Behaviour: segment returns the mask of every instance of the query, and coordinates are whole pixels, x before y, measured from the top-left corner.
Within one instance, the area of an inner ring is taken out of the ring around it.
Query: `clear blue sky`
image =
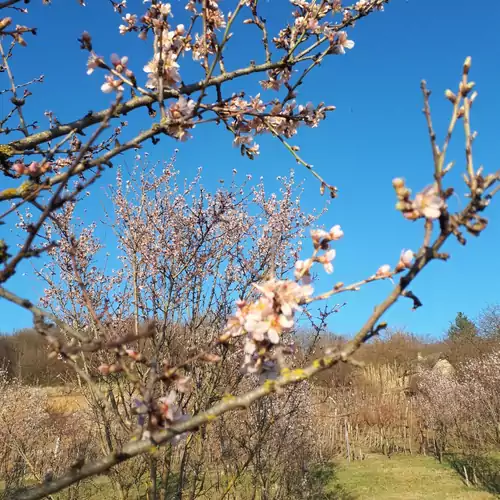
[[[300,145],[302,155],[331,183],[339,186],[340,194],[323,221],[328,226],[340,223],[347,236],[337,246],[336,270],[332,280],[348,282],[373,273],[379,265],[396,260],[402,248],[414,248],[421,241],[422,227],[403,220],[395,210],[391,179],[403,175],[415,192],[429,182],[432,165],[419,85],[423,77],[434,91],[432,103],[437,130],[442,134],[449,116],[450,104],[442,97],[445,89],[457,85],[464,57],[471,55],[473,62],[471,77],[478,85],[479,97],[473,109],[473,125],[479,132],[475,147],[475,161],[491,170],[500,169],[500,38],[500,2],[490,2],[487,11],[472,10],[470,0],[393,0],[384,11],[363,20],[350,32],[357,45],[345,57],[331,57],[300,91],[299,100],[334,104],[338,109],[317,129],[301,131],[295,143]],[[119,19],[102,0],[88,0],[88,8],[79,8],[76,1],[54,0],[52,7],[42,7],[40,0],[28,4],[31,13],[21,23],[39,25],[38,37],[19,53],[14,67],[19,83],[45,73],[46,84],[35,87],[29,114],[43,122],[43,111],[53,109],[61,122],[106,105],[110,98],[100,93],[102,74],[85,75],[86,54],[80,51],[76,39],[84,29],[93,33],[95,51],[107,57],[113,52],[129,56],[137,75],[148,57],[147,47],[134,37],[120,37],[117,28]],[[500,239],[500,202],[490,208],[491,225],[479,239],[470,239],[467,248],[449,245],[452,258],[447,264],[436,262],[415,282],[412,289],[422,300],[424,307],[412,313],[409,301],[400,301],[386,317],[392,327],[403,327],[423,335],[440,336],[458,310],[473,316],[487,304],[500,301],[498,254]],[[293,159],[277,142],[265,140],[261,144],[261,155],[254,163],[244,159],[231,145],[231,137],[221,128],[203,127],[194,130],[194,140],[179,145],[178,166],[188,178],[202,165],[206,187],[216,187],[218,179],[228,177],[234,167],[241,174],[252,173],[257,179],[261,174],[272,188],[276,177],[295,167]],[[348,304],[330,325],[338,333],[353,333],[390,288],[390,283],[379,283],[346,297]],[[0,332],[31,325],[30,315],[0,300]],[[9,284],[9,288],[35,301],[43,290],[29,271],[30,266],[25,266]],[[235,67],[239,60],[259,59],[253,40],[241,35],[234,38],[235,51],[227,55],[227,68]],[[323,207],[316,182],[297,166],[297,179],[305,178],[305,209]],[[271,28],[278,26],[283,10],[290,11],[288,0],[273,0],[266,5]],[[462,137],[458,134],[449,156],[457,161],[457,173],[449,179],[456,181],[463,164]],[[168,158],[177,144],[163,139],[156,148],[148,147],[156,158]],[[95,189],[92,215],[98,216],[102,188],[113,179],[109,171],[106,178]],[[144,112],[128,117],[135,128],[145,127],[150,121]],[[133,12],[142,11],[142,0],[128,0]],[[9,109],[8,96],[2,95],[0,112]],[[172,0],[174,12],[182,11],[182,2]],[[457,181],[458,193],[463,201],[464,186]],[[258,92],[253,79],[248,93]],[[10,240],[4,225],[0,234]],[[221,5],[232,5],[232,0],[224,0]]]

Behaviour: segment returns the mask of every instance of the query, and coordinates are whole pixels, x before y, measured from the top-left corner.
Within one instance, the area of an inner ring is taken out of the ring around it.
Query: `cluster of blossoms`
[[[178,87],[181,81],[179,57],[185,53],[191,51],[193,60],[201,62],[208,76],[212,69],[208,57],[219,53],[229,38],[218,40],[217,32],[227,26],[226,16],[220,9],[218,0],[210,0],[205,3],[199,0],[189,0],[184,8],[190,12],[203,18],[203,33],[197,33],[192,25],[187,31],[183,24],[172,25],[170,20],[173,16],[171,3],[153,2],[142,15],[126,13],[127,1],[112,1],[113,9],[120,14],[122,21],[118,29],[121,34],[137,32],[139,37],[145,40],[151,32],[154,36],[152,59],[142,68],[147,75],[146,88],[156,92],[165,89]],[[255,135],[268,132],[287,138],[293,137],[301,123],[314,128],[336,107],[319,104],[298,105],[294,100],[296,93],[291,81],[293,70],[293,65],[271,69],[267,73],[267,78],[259,83],[264,89],[278,91],[285,87],[289,91],[285,99],[264,103],[259,95],[247,101],[240,94],[228,99],[219,99],[216,105],[209,107],[234,135],[233,145],[240,148],[242,154],[252,159],[259,154],[259,145],[255,141]],[[279,50],[292,51],[312,36],[321,37],[321,43],[329,44],[324,54],[343,54],[355,46],[345,31],[339,31],[338,24],[327,18],[328,14],[334,17],[341,13],[345,17],[380,9],[386,0],[359,1],[354,7],[344,8],[338,1],[317,3],[303,0],[293,0],[295,22],[279,32],[272,42]],[[137,89],[136,77],[127,66],[128,58],[112,55],[112,65],[107,65],[103,58],[93,53],[91,37],[85,32],[80,40],[82,48],[90,52],[87,68],[89,74],[99,67],[109,71],[101,88],[104,93],[123,92],[125,83]],[[183,98],[168,109],[168,117],[172,123],[167,131],[170,136],[183,141],[190,137],[186,130],[195,127],[191,119],[197,108],[193,101]],[[257,13],[257,3],[251,0],[241,3],[239,8],[248,8],[253,15],[242,24],[254,24],[265,31],[265,21]],[[227,19],[231,19],[232,14],[228,13]]]
[[[333,273],[332,261],[335,256],[335,250],[329,248],[329,242],[341,239],[344,233],[339,225],[335,225],[328,232],[323,230],[311,230],[311,236],[314,248],[313,256],[305,261],[298,260],[295,265],[295,281],[271,279],[261,284],[253,284],[261,296],[256,301],[250,302],[243,300],[237,301],[237,311],[228,321],[224,333],[219,339],[224,342],[235,337],[246,336],[244,348],[244,359],[242,370],[246,373],[260,373],[264,371],[276,373],[276,358],[280,358],[284,351],[278,351],[276,357],[271,353],[271,349],[279,344],[284,333],[291,331],[294,325],[294,317],[296,312],[301,311],[301,305],[309,300],[313,292],[311,281],[310,270],[315,262],[322,264],[327,273]],[[325,250],[322,254],[318,255],[319,250]]]
[[[159,78],[165,87],[176,87],[181,80],[177,58],[183,50],[189,50],[189,45],[185,36],[186,31],[183,24],[179,24],[172,30],[167,19],[172,15],[170,3],[158,3],[150,6],[146,13],[140,18],[141,26],[137,24],[138,20],[137,16],[127,13],[122,19],[125,24],[120,25],[119,30],[122,35],[132,31],[139,31],[140,39],[146,39],[150,30],[155,35],[153,59],[144,66],[144,71],[148,74],[147,88],[156,89],[160,87]]]
[[[302,285],[293,281],[272,279],[254,287],[262,294],[256,302],[248,302],[243,300],[237,301],[237,311],[228,321],[225,331],[221,337],[221,341],[226,341],[230,338],[246,335],[246,340],[244,348],[244,356],[243,371],[249,373],[257,373],[262,371],[264,362],[271,362],[269,350],[274,345],[279,344],[281,334],[290,331],[294,324],[294,313],[300,309],[300,304],[312,294],[313,290],[310,285]]]
[[[184,42],[183,36],[185,29],[183,25],[178,25],[174,31],[168,31],[162,44],[161,50],[157,50],[152,60],[143,67],[148,76],[146,87],[153,89],[159,89],[159,78],[162,78],[163,84],[167,87],[176,87],[181,80],[177,58],[178,49]],[[160,76],[160,67],[163,69]]]
[[[174,367],[170,367],[165,361],[162,371],[158,375],[158,379],[174,387],[166,396],[155,398],[146,397],[147,389],[142,387],[139,394],[133,401],[133,414],[137,415],[138,432],[142,439],[149,439],[153,431],[169,428],[173,424],[186,420],[190,417],[182,411],[178,404],[180,398],[179,393],[185,393],[189,391],[191,386],[191,378],[183,375]],[[116,362],[111,364],[101,364],[97,370],[105,377],[120,372],[130,372],[137,363],[148,364],[148,359],[141,353],[131,348],[119,348],[117,352],[118,358]],[[218,357],[207,354],[204,360],[208,362],[218,361]],[[185,434],[174,437],[173,442],[178,442]],[[130,362],[127,366],[127,358]]]
[[[393,179],[393,184],[398,200],[396,207],[402,213],[404,217],[410,220],[415,220],[421,218],[425,218],[429,220],[434,220],[439,218],[442,212],[446,207],[445,202],[439,193],[438,187],[435,183],[426,187],[425,189],[416,195],[414,200],[411,200],[411,190],[406,187],[404,180],[400,178]]]
[[[297,134],[298,129],[301,124],[314,128],[318,126],[319,122],[326,118],[326,113],[334,110],[335,106],[326,106],[322,103],[316,107],[311,103],[304,105],[298,105],[295,100],[290,101],[285,104],[274,101],[267,103],[262,101],[259,94],[247,100],[240,95],[234,95],[224,106],[217,109],[218,114],[231,120],[231,127],[235,134],[233,145],[241,147],[249,154],[258,154],[259,146],[253,142],[255,136],[269,131],[290,138]]]
[[[354,47],[354,42],[347,40],[347,36],[345,32],[338,33],[338,25],[324,20],[329,13],[333,15],[342,14],[344,23],[349,22],[353,16],[353,11],[363,12],[364,13],[370,10],[383,10],[383,0],[377,0],[358,2],[352,10],[348,8],[342,8],[340,1],[326,2],[308,2],[304,0],[291,0],[291,3],[297,7],[297,10],[292,13],[295,19],[293,26],[288,26],[280,31],[278,36],[273,39],[273,42],[278,49],[288,50],[297,45],[304,36],[325,36],[329,40],[332,54],[344,54],[346,49],[350,49]]]
[[[168,126],[168,132],[171,136],[176,138],[181,141],[187,140],[190,136],[187,130],[194,127],[194,125],[191,119],[193,116],[195,110],[196,104],[194,100],[188,99],[181,95],[178,100],[169,107],[168,112],[168,116],[171,121]]]
[[[28,164],[21,161],[17,161],[12,165],[12,169],[18,176],[24,175],[28,175],[34,178],[39,177],[45,173],[52,170],[52,163],[48,162],[40,162],[34,161]]]
[[[133,412],[137,417],[137,421],[142,440],[151,438],[151,432],[160,429],[166,429],[175,424],[189,419],[189,415],[183,413],[177,402],[179,397],[176,391],[171,390],[167,396],[161,397],[148,403],[141,398],[135,398],[133,401]],[[176,444],[181,440],[186,437],[187,433],[183,433],[173,437],[172,444]]]
[[[398,262],[394,269],[388,264],[381,265],[374,276],[377,278],[390,278],[395,274],[403,271],[412,267],[413,263],[414,255],[414,251],[410,250],[403,249]]]
[[[332,262],[336,256],[336,252],[334,249],[330,249],[330,242],[339,240],[343,237],[344,233],[339,225],[335,225],[328,232],[321,229],[316,229],[311,231],[311,237],[314,249],[314,255],[310,258],[303,261],[302,260],[298,260],[295,265],[295,278],[305,284],[309,284],[311,280],[310,270],[315,262],[322,264],[326,273],[330,274],[333,273],[333,266]],[[323,254],[317,255],[319,250],[324,250]]]
[[[122,18],[125,24],[123,24],[119,26],[119,30],[120,34],[124,35],[124,34],[132,31],[136,31],[137,29],[136,22],[137,24],[137,15],[128,13]]]

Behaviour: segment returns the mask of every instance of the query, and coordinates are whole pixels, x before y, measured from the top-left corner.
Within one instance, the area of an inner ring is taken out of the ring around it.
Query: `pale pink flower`
[[[128,32],[132,30],[136,25],[137,19],[137,15],[128,13],[121,19],[127,24],[121,25],[119,27],[119,33],[123,35]]]
[[[169,392],[168,396],[164,397],[158,399],[159,407],[161,414],[165,418],[170,422],[174,421],[178,415],[178,409],[175,403],[177,398],[177,393],[173,390]]]
[[[333,48],[333,52],[336,54],[340,54],[341,55],[345,54],[345,49],[349,49],[349,50],[353,48],[355,44],[355,42],[351,40],[348,40],[346,32],[342,31],[338,33],[338,38],[336,43]]]
[[[233,146],[236,147],[243,145],[249,145],[251,144],[253,140],[251,136],[247,135],[236,135],[233,141]]]
[[[428,186],[415,196],[414,205],[415,209],[420,213],[420,215],[428,219],[438,219],[445,204],[443,199],[439,195],[437,185],[435,184]]]
[[[182,80],[178,71],[180,65],[176,62],[174,54],[168,53],[163,59],[163,76],[164,84],[171,87],[174,87]],[[148,80],[145,87],[156,89],[158,86],[158,73],[159,55],[156,55],[143,69],[148,75]]]
[[[411,268],[413,259],[414,259],[414,254],[412,250],[403,250],[401,253],[399,262],[396,269],[401,270]]]
[[[368,1],[366,0],[360,0],[354,5],[354,9],[359,11],[364,9],[364,8],[368,6]]]
[[[305,261],[299,260],[295,263],[294,274],[295,278],[302,281],[305,284],[309,284],[311,281],[310,270],[313,263],[311,259],[306,259]]]
[[[317,261],[323,265],[325,272],[329,274],[333,273],[333,266],[332,262],[336,255],[336,252],[333,248],[322,255],[318,257],[317,256]]]
[[[340,225],[334,225],[330,230],[329,235],[330,239],[334,241],[337,240],[341,239],[344,235],[344,233],[342,230]]]
[[[300,309],[300,302],[312,294],[312,287],[305,285],[301,285],[293,281],[272,279],[260,284],[253,285],[262,295],[258,300],[250,304],[239,305],[237,313],[228,321],[224,335],[238,336],[241,331],[241,325],[254,342],[262,342],[266,340],[273,344],[278,344],[282,333],[291,329],[294,323],[293,318],[294,312]]]
[[[310,234],[313,241],[314,248],[318,248],[323,242],[327,242],[331,239],[329,233],[323,230],[319,229],[313,229],[315,230],[311,230]]]
[[[110,93],[114,91],[117,91],[122,92],[124,89],[121,80],[116,80],[110,75],[106,75],[105,78],[105,82],[101,87],[102,92],[106,93]]]
[[[131,349],[126,349],[125,352],[130,358],[136,361],[140,359],[141,357],[140,353]]]
[[[160,11],[162,15],[167,16],[171,14],[171,4],[167,3],[161,3],[160,6]]]
[[[122,73],[127,67],[128,59],[127,55],[120,58],[117,54],[112,54],[111,57],[111,61],[116,70],[120,73]]]
[[[174,120],[180,120],[191,117],[196,106],[196,102],[190,99],[186,99],[184,96],[180,96],[176,103],[170,106],[169,111],[169,116]]]
[[[102,62],[102,58],[93,54],[91,54],[88,59],[87,64],[87,74],[89,75],[93,73],[94,69],[101,66]]]
[[[105,364],[103,364],[98,367],[98,371],[103,375],[106,376],[110,373],[110,369],[109,365]]]
[[[390,277],[392,273],[391,270],[391,266],[387,264],[380,266],[376,273],[377,278],[378,277],[382,277],[387,278],[385,277]]]

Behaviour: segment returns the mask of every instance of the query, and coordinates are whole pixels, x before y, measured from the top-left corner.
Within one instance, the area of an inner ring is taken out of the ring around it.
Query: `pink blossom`
[[[304,260],[306,261],[299,260],[295,263],[294,270],[294,275],[296,279],[301,280],[305,284],[310,284],[311,282],[310,270],[313,263],[311,259]]]
[[[180,96],[176,103],[170,106],[169,111],[169,116],[174,120],[179,120],[191,117],[193,113],[196,106],[196,102],[190,99],[186,99],[184,96]]]
[[[438,219],[445,204],[443,199],[439,195],[437,185],[435,184],[428,186],[415,196],[414,205],[415,209],[424,217],[431,220],[434,219]]]
[[[311,230],[310,234],[313,241],[314,248],[318,248],[322,243],[327,242],[331,239],[329,233],[323,230],[319,229],[313,229],[315,230]]]
[[[25,165],[21,162],[17,161],[19,162],[15,162],[12,166],[12,169],[19,175],[25,174],[27,170]]]
[[[355,42],[351,40],[348,40],[346,32],[342,31],[338,33],[338,37],[336,43],[333,47],[333,52],[336,54],[344,55],[345,53],[345,49],[349,49],[349,50],[353,48],[355,44]]]
[[[111,57],[111,61],[115,68],[117,72],[122,73],[127,67],[128,59],[127,55],[120,58],[117,54],[112,54]]]
[[[337,240],[341,239],[344,235],[344,233],[342,230],[340,225],[334,225],[330,230],[329,234],[329,238],[334,241]]]
[[[174,54],[168,53],[163,59],[163,75],[164,84],[170,87],[174,87],[182,80],[178,71],[180,65],[176,62]],[[146,84],[146,87],[155,89],[158,88],[158,67],[160,58],[158,54],[143,68],[148,75],[148,80]]]
[[[163,417],[166,418],[169,422],[173,422],[178,414],[178,409],[175,404],[177,397],[176,392],[172,390],[166,397],[159,398],[158,400],[160,411]]]
[[[364,9],[365,8],[369,5],[367,0],[360,0],[354,5],[354,9],[359,11]]]
[[[383,278],[389,277],[392,275],[391,268],[391,266],[387,264],[380,266],[376,273],[376,276],[379,277],[385,277]]]
[[[400,259],[396,267],[396,271],[399,272],[405,269],[411,268],[414,255],[413,251],[409,250],[402,250],[400,257]]]
[[[140,359],[141,357],[141,355],[137,352],[131,349],[126,349],[125,351],[128,356],[132,359],[136,361]]]
[[[98,367],[98,371],[103,375],[105,376],[109,374],[110,373],[110,369],[109,365],[105,364],[103,364]]]
[[[35,161],[32,161],[27,168],[30,175],[35,176],[39,174],[40,173],[39,168],[39,163]]]
[[[330,274],[333,273],[333,266],[332,262],[336,255],[336,252],[333,248],[322,255],[316,258],[319,263],[323,264],[324,269],[326,273]]]
[[[110,93],[114,91],[124,92],[123,91],[124,89],[121,80],[116,80],[110,75],[106,75],[105,78],[105,82],[101,87],[102,92],[106,93]]]
[[[119,33],[123,35],[128,32],[132,30],[133,30],[136,25],[137,21],[137,15],[128,13],[121,19],[127,24],[120,25],[119,28]]]
[[[88,75],[92,74],[95,68],[100,67],[101,67],[102,63],[102,58],[93,54],[91,54],[88,59],[87,64],[87,73]]]

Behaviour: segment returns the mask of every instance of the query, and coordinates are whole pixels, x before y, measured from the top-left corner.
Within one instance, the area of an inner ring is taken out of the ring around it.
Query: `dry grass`
[[[84,409],[87,405],[87,402],[84,396],[80,393],[64,387],[49,387],[43,389],[46,391],[48,398],[47,403],[49,412],[54,413],[63,413],[61,414],[69,413]]]

